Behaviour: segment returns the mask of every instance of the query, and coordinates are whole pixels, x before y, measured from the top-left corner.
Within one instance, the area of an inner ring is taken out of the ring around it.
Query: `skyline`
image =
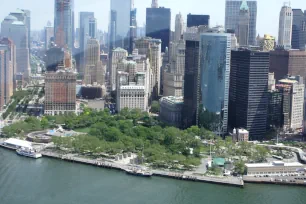
[[[182,2],[177,6],[176,0],[159,0],[158,2],[160,7],[171,8],[172,30],[174,30],[175,15],[181,12],[186,23],[187,13],[210,15],[210,26],[220,25],[224,26],[225,12],[225,0],[214,0],[214,4],[209,4],[210,0],[190,0],[188,3]],[[53,26],[54,12],[54,0],[44,0],[44,7],[41,7],[40,0],[29,0],[25,1],[11,0],[10,3],[0,8],[0,20],[2,21],[10,12],[15,10],[18,8],[28,9],[31,11],[32,31],[44,29],[48,21],[51,21]],[[257,0],[258,4],[257,27],[257,31],[261,36],[265,34],[270,34],[278,38],[278,24],[280,11],[285,1],[277,0]],[[79,12],[84,11],[93,11],[98,21],[98,29],[105,31],[108,31],[109,18],[110,4],[110,0],[85,0],[75,0],[75,21],[76,29],[79,25]],[[142,26],[145,22],[146,8],[151,7],[152,0],[134,0],[137,11],[137,16],[138,26]],[[306,4],[301,0],[291,0],[291,7],[306,10]],[[208,6],[194,6],[202,4],[203,5],[208,4]],[[265,11],[269,8],[269,12]]]

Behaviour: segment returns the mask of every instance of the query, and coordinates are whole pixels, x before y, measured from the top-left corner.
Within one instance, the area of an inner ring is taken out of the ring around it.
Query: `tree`
[[[153,101],[151,106],[151,110],[149,110],[153,113],[159,113],[160,109],[160,105],[158,101]]]
[[[237,173],[241,175],[243,175],[244,174],[246,169],[245,170],[245,165],[244,161],[240,160],[239,160],[234,163],[235,169],[234,169],[236,173]]]
[[[41,121],[41,125],[42,129],[45,129],[49,127],[49,122],[44,116]]]

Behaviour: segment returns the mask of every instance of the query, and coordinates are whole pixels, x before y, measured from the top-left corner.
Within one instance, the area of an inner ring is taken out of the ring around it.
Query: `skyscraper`
[[[18,20],[19,21],[23,22],[24,24],[27,28],[28,34],[27,33],[28,39],[28,47],[30,51],[31,43],[31,12],[28,10],[21,9],[17,9],[16,11],[10,13],[10,15],[15,16]]]
[[[249,8],[246,2],[246,0],[243,0],[241,5],[239,15],[238,32],[238,42],[241,47],[245,47],[249,45],[249,29],[250,17]]]
[[[30,60],[29,56],[28,39],[28,31],[26,26],[23,22],[18,20],[15,16],[9,15],[2,21],[1,28],[1,35],[10,39],[11,39],[16,46],[16,58],[17,64],[16,73],[22,73],[25,80],[29,79],[30,73]]]
[[[100,85],[104,85],[104,72],[102,63],[100,59],[100,45],[98,40],[93,38],[92,38],[88,40],[87,41],[87,46],[85,54],[86,58],[85,63],[85,76],[84,76],[86,85],[87,84],[92,84],[96,83]]]
[[[287,3],[284,3],[284,5],[281,10],[280,12],[279,23],[279,30],[278,41],[278,45],[283,47],[286,49],[291,49],[292,31],[293,13],[289,2],[289,6]]]
[[[52,41],[54,41],[54,28],[55,27],[51,26],[51,22],[48,22],[46,27],[44,29],[44,36],[45,50],[48,50],[50,48],[51,42]]]
[[[215,131],[219,130],[222,135],[228,131],[228,114],[229,92],[230,70],[231,48],[231,34],[225,33],[216,33],[202,33],[200,37],[200,85],[200,89],[199,120],[199,124],[211,130]]]
[[[276,49],[278,50],[272,51],[270,53],[270,72],[272,72],[275,74],[275,78],[277,81],[288,75],[298,76],[302,76],[305,81],[306,77],[306,51],[294,50],[280,50]]]
[[[54,13],[54,29],[55,35],[54,33],[56,43],[59,47],[63,47],[67,46],[70,50],[72,53],[74,49],[74,0],[55,0]]]
[[[184,31],[184,22],[183,17],[181,13],[180,13],[176,15],[175,24],[175,30],[174,37],[174,41],[178,42],[181,38],[182,40],[182,36]]]
[[[293,17],[292,34],[292,42],[291,40],[292,48],[294,49],[298,49],[305,50],[306,42],[306,11],[303,12],[301,9],[292,9],[293,13]]]
[[[232,51],[231,62],[230,87],[229,121],[229,125],[232,129],[237,128],[244,128],[249,131],[251,139],[256,140],[262,140],[266,132],[267,122],[268,94],[269,55],[269,53],[267,52],[252,51],[244,49],[236,51]]]
[[[170,37],[171,29],[171,11],[169,8],[159,7],[161,8],[153,7],[151,8],[147,8],[146,11],[146,36],[149,37],[156,39],[160,39],[162,41],[161,50],[163,52],[165,52],[167,46],[169,48]],[[153,1],[152,5],[155,5],[154,0]]]
[[[153,93],[153,98],[157,98],[159,96],[161,87],[161,76],[160,78],[161,72],[162,61],[161,54],[161,45],[162,43],[160,39],[153,39],[149,37],[145,37],[147,38],[141,38],[136,40],[135,43],[135,49],[138,49],[140,55],[146,55],[146,57],[150,59],[150,63],[152,75],[150,88]]]
[[[114,91],[116,90],[116,80],[117,70],[118,64],[121,60],[126,59],[127,55],[128,57],[128,52],[125,50],[121,48],[117,48],[112,51],[112,57],[110,62],[109,62],[111,66],[110,71],[110,80],[111,90]]]
[[[185,66],[185,43],[183,39],[177,42],[171,43],[170,46],[170,66],[167,71],[164,72],[163,85],[163,96],[171,96],[182,97],[183,95],[184,78]]]
[[[202,15],[188,14],[187,17],[187,27],[196,27],[202,25],[204,25],[209,26],[210,24],[210,16],[208,15]]]
[[[131,0],[111,0],[110,3],[110,21],[109,28],[110,46],[110,51],[115,48],[118,47],[125,48],[123,49],[129,50],[130,42],[129,35],[130,31],[131,9],[132,4]]]
[[[79,27],[80,31],[79,36],[80,54],[80,66],[78,71],[81,76],[85,75],[84,74],[85,68],[85,53],[87,45],[87,39],[89,39],[95,36],[91,36],[95,31],[91,29],[92,27],[93,26],[95,30],[96,25],[92,25],[90,23],[91,19],[95,20],[94,19],[94,13],[92,12],[80,12],[79,15]],[[90,32],[91,30],[91,34]]]
[[[158,8],[158,0],[152,0],[152,2],[151,7],[154,8]]]
[[[283,79],[279,80],[279,84],[276,85],[276,88],[282,92],[283,96],[283,119],[284,117],[283,123],[283,127],[284,131],[286,131],[301,132],[303,127],[304,102],[304,90],[305,88],[304,81],[303,77],[297,76],[288,76]]]
[[[239,16],[241,4],[242,4],[242,0],[226,0],[225,15],[225,30],[235,30],[236,35],[238,35]],[[250,19],[249,26],[249,40],[248,40],[250,45],[256,45],[256,37],[257,31],[256,33],[257,13],[257,0],[247,0],[247,4],[249,8]]]
[[[137,37],[137,10],[138,9],[134,8],[134,4],[132,4],[132,8],[130,18],[131,18],[130,21],[130,40],[129,53],[132,53],[133,51],[133,43],[134,41]]]
[[[2,111],[3,107],[5,104],[5,75],[4,71],[5,73],[5,52],[2,50],[0,50],[0,111]]]
[[[186,32],[184,35],[184,40],[186,41],[185,60],[184,86],[184,103],[182,115],[182,127],[187,128],[193,125],[198,125],[198,113],[199,101],[200,71],[199,66],[200,42],[199,44],[200,38],[200,33],[208,31],[208,25],[203,25],[205,26],[187,28]]]
[[[3,71],[2,73],[4,78],[3,79],[5,80],[0,83],[4,83],[4,92],[2,92],[4,99],[4,104],[8,104],[13,93],[16,88],[15,76],[16,72],[16,47],[13,42],[13,41],[8,38],[2,38],[4,39],[0,39],[0,51],[4,51],[3,55],[4,54],[2,59],[4,64]]]

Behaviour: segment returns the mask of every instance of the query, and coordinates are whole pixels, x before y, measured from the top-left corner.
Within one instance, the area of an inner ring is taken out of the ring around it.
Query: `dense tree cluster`
[[[62,118],[66,128],[70,129],[74,129],[90,127],[87,135],[68,138],[55,138],[54,142],[60,147],[71,148],[75,151],[80,152],[90,152],[97,153],[102,152],[110,154],[114,154],[122,152],[133,152],[138,153],[143,152],[147,162],[152,163],[156,166],[173,166],[181,164],[187,166],[196,165],[200,165],[200,140],[194,137],[204,133],[206,137],[211,137],[211,133],[207,130],[194,127],[183,131],[173,127],[168,127],[148,115],[148,113],[137,110],[132,110],[124,109],[119,114],[114,116],[110,115],[108,110],[97,112],[89,109],[85,109],[83,114],[79,116],[72,115]],[[56,118],[48,117],[49,121],[56,120]],[[193,154],[191,154],[191,147],[193,150]]]

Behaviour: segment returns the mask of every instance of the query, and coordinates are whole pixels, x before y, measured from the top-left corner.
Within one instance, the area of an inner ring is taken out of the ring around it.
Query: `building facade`
[[[220,128],[222,134],[228,132],[228,115],[230,71],[231,57],[231,34],[223,33],[202,33],[200,37],[200,68],[201,72],[200,77],[200,103],[199,124],[211,130],[216,131],[216,128]]]
[[[239,14],[238,29],[238,42],[240,47],[247,47],[249,44],[249,35],[250,19],[250,15],[249,8],[246,1],[244,0],[241,5]]]
[[[275,37],[271,36],[272,35],[265,34],[264,37],[259,39],[259,43],[260,49],[261,51],[268,52],[274,50],[275,46]]]
[[[81,76],[84,76],[85,68],[85,53],[87,46],[87,40],[91,38],[95,38],[95,37],[90,35],[90,20],[93,19],[94,19],[94,13],[92,12],[80,12],[79,15],[79,40],[80,58],[80,66],[78,71]]]
[[[183,98],[182,96],[178,97],[172,96],[167,96],[169,97],[164,97],[160,99],[160,120],[170,125],[180,128],[182,124],[182,116],[183,102]]]
[[[184,30],[184,22],[183,17],[181,13],[180,13],[176,15],[175,24],[175,30],[174,37],[174,41],[178,41],[183,38],[182,37]]]
[[[279,26],[278,45],[280,46],[285,48],[283,49],[291,49],[292,31],[293,15],[292,8],[286,3],[284,3],[284,5],[281,10],[280,13],[279,22]]]
[[[54,31],[55,41],[58,47],[63,47],[67,46],[72,54],[74,47],[74,40],[75,36],[74,21],[74,0],[55,0],[54,3],[55,3],[54,8]]]
[[[283,130],[287,132],[289,131],[294,133],[298,132],[302,132],[303,127],[304,111],[304,92],[305,88],[304,81],[303,77],[297,76],[289,76],[281,80],[279,80],[279,84],[275,85],[277,89],[282,92],[283,96]]]
[[[46,52],[49,48],[50,50],[51,44],[51,42],[54,41],[54,27],[50,25],[52,24],[49,21],[47,25],[44,29],[44,36],[45,50]]]
[[[45,115],[55,115],[71,113],[76,113],[76,80],[77,74],[71,70],[67,69],[61,69],[55,72],[47,72],[45,78]]]
[[[130,44],[130,40],[129,36],[130,30],[130,25],[132,5],[132,1],[130,0],[111,0],[110,5],[110,14],[109,35],[109,45],[110,45],[109,49],[110,51],[118,47],[125,48],[123,49],[129,50]]]
[[[1,25],[1,36],[6,37],[13,41],[16,47],[16,61],[17,65],[16,69],[16,73],[21,73],[25,76],[23,78],[28,81],[31,72],[30,69],[30,63],[28,39],[28,31],[26,26],[23,22],[18,20],[15,16],[9,15],[3,21]]]
[[[201,25],[204,26],[209,26],[210,24],[210,16],[208,15],[202,15],[188,14],[187,17],[187,27],[197,27]]]
[[[161,7],[159,8],[147,8],[146,11],[146,36],[149,37],[156,39],[160,39],[161,41],[161,52],[165,52],[167,46],[169,48],[170,37],[171,29],[171,10],[168,8]]]
[[[299,76],[297,75],[302,76],[305,81],[306,77],[306,53],[305,51],[293,50],[276,50],[270,52],[270,72],[272,72],[275,74],[275,78],[277,81],[288,75]]]
[[[104,85],[105,72],[105,68],[102,63],[100,59],[100,45],[98,40],[94,38],[90,38],[92,39],[87,40],[87,46],[85,54],[86,58],[85,59],[85,73],[84,80],[86,84],[92,84],[96,83],[100,85]]]
[[[292,48],[295,49],[305,50],[306,42],[306,11],[303,12],[301,9],[292,9],[293,14],[292,33],[292,38],[291,45],[292,43]]]
[[[232,128],[244,128],[249,131],[250,137],[253,140],[260,140],[264,138],[266,132],[268,100],[267,96],[268,88],[269,60],[269,52],[259,52],[242,49],[237,51],[232,51],[231,61],[230,96],[229,126]]]
[[[241,5],[243,1],[241,0],[226,0],[225,11],[225,30],[234,30],[236,34],[237,36],[238,34],[239,17],[240,9]],[[249,8],[250,19],[249,26],[249,39],[248,41],[250,45],[255,45],[256,43],[256,39],[257,31],[256,27],[257,21],[257,0],[246,0],[247,4]]]
[[[116,81],[117,69],[118,63],[124,59],[128,56],[128,52],[125,50],[121,48],[117,48],[112,51],[112,57],[110,63],[111,63],[110,74],[110,79],[111,89],[112,91],[116,90]]]
[[[14,91],[16,88],[15,74],[16,72],[16,47],[13,42],[10,39],[6,38],[2,38],[4,39],[0,39],[0,51],[3,51],[2,62],[0,63],[3,63],[3,67],[1,69],[1,85],[3,82],[3,90],[2,95],[4,99],[4,104],[8,104],[10,100],[13,95]]]

